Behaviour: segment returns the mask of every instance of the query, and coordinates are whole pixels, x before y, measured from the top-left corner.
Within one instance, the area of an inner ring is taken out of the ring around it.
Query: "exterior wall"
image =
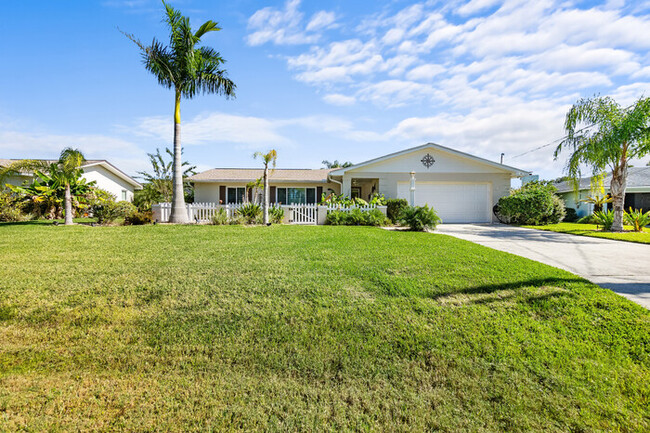
[[[576,193],[574,192],[558,193],[558,196],[564,200],[566,208],[572,208],[576,210],[577,217],[583,217],[589,215],[593,213],[593,205],[589,203],[579,201],[587,198],[591,193],[587,190],[583,190]]]
[[[126,201],[133,202],[134,186],[114,174],[101,166],[92,166],[84,168],[83,176],[88,182],[95,181],[97,187],[105,190],[116,196],[116,201],[121,201],[123,198],[122,192],[126,190]]]
[[[220,197],[220,186],[233,187],[245,187],[247,182],[194,182],[195,194],[195,202],[219,203],[220,199],[225,203],[226,197]],[[325,193],[330,190],[339,195],[340,191],[340,185],[333,183],[288,183],[270,182],[268,186],[273,187],[271,186],[286,188],[313,188],[322,187]],[[320,200],[319,196],[316,200]]]
[[[23,184],[23,182],[27,181],[32,182],[30,181],[34,178],[32,176],[16,175],[10,175],[5,178],[2,185],[1,184],[0,190],[5,189],[5,184],[9,184],[15,186],[19,186]]]
[[[459,182],[488,183],[492,192],[492,205],[496,204],[500,198],[509,194],[510,188],[510,175],[497,173],[415,173],[416,182]],[[380,173],[346,173],[344,176],[344,184],[348,189],[352,178],[378,178],[378,192],[388,198],[397,198],[397,186],[398,182],[410,182],[410,173]],[[350,191],[349,188],[344,194],[349,195]]]

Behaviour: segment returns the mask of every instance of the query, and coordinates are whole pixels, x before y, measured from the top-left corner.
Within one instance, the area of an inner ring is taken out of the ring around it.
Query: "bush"
[[[359,209],[353,209],[349,212],[339,211],[332,211],[327,214],[325,224],[332,225],[346,225],[369,226],[380,226],[388,224],[390,222],[380,210],[376,209],[364,212]]]
[[[269,208],[269,221],[274,224],[282,224],[284,219],[285,212],[283,208],[280,206],[273,206]]]
[[[613,224],[614,216],[614,212],[610,210],[606,212],[601,211],[595,212],[594,211],[593,218],[597,225],[602,226],[604,231],[610,231]]]
[[[411,231],[424,231],[429,229],[433,230],[442,221],[433,208],[429,208],[427,204],[423,206],[408,206],[402,209],[400,221],[403,225],[408,226]]]
[[[386,199],[387,211],[387,216],[393,224],[399,221],[402,210],[408,206],[408,203],[406,199]]]
[[[16,222],[28,220],[29,216],[23,213],[20,203],[14,201],[14,197],[11,193],[5,192],[0,191],[0,222]]]
[[[93,205],[91,209],[93,216],[97,217],[99,224],[109,224],[120,218],[125,218],[138,210],[132,203],[124,201],[117,202],[113,201],[106,201],[102,203]]]
[[[593,214],[591,215],[587,215],[579,218],[576,222],[576,223],[583,224],[596,224]]]
[[[153,217],[152,213],[147,211],[139,211],[135,210],[124,218],[124,225],[143,225],[152,223]]]
[[[260,224],[262,217],[262,210],[260,205],[252,203],[246,203],[236,210],[235,214],[240,216],[246,224]]]
[[[624,220],[626,224],[633,226],[633,230],[636,232],[641,232],[645,226],[650,225],[650,212],[643,213],[642,209],[638,210],[633,210],[630,206],[629,212],[625,212],[624,216]]]
[[[223,208],[221,208],[211,217],[210,222],[213,225],[227,225],[229,222],[227,214],[227,211]]]
[[[555,188],[554,186],[537,182],[530,182],[518,189],[512,190],[509,196],[501,198],[497,205],[497,211],[499,219],[503,222],[515,224],[528,225],[545,225],[560,222],[565,215],[564,206],[564,202],[554,194]]]
[[[573,208],[565,208],[565,216],[563,220],[563,221],[568,222],[572,222],[570,223],[576,222],[580,219],[579,218],[575,209]]]

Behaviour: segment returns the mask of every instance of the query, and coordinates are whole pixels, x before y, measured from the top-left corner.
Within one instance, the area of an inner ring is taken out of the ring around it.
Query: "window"
[[[121,193],[122,199],[121,197],[122,201],[127,201],[127,192],[126,190],[122,190]]]
[[[283,204],[316,204],[316,188],[276,188],[276,202]]]
[[[361,187],[351,187],[351,198],[360,198],[361,196]]]
[[[236,204],[244,202],[244,199],[246,191],[246,187],[227,187],[227,204]]]

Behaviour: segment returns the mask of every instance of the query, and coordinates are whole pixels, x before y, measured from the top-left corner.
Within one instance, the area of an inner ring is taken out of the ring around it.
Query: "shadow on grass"
[[[567,284],[584,282],[588,282],[580,277],[570,278],[565,278],[551,277],[549,278],[534,278],[528,280],[497,284],[489,284],[464,288],[463,289],[430,295],[429,298],[434,300],[443,302],[454,297],[470,297],[467,303],[482,304],[506,300],[517,296],[517,294],[511,292],[526,288],[532,288],[536,289],[553,287],[562,289],[562,291],[547,291],[544,293],[533,293],[526,298],[527,302],[535,302],[556,297],[567,296],[574,296],[571,292],[565,291]]]

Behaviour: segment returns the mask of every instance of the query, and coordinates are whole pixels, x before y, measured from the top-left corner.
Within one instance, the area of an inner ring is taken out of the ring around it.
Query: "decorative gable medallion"
[[[427,153],[421,160],[422,164],[428,169],[435,163],[435,160],[431,154]]]

